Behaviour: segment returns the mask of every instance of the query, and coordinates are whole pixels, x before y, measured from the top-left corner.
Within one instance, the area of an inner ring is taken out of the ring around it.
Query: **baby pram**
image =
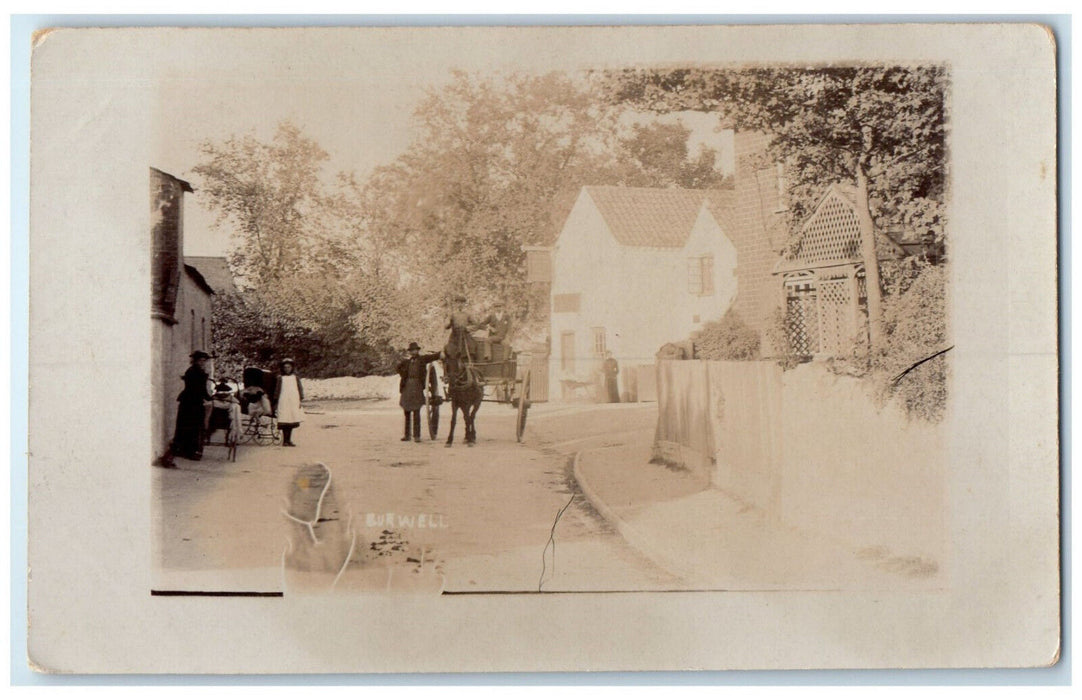
[[[271,401],[277,378],[276,373],[253,367],[247,367],[243,373],[244,386],[240,396],[240,402],[243,420],[239,442],[263,445],[280,444],[281,434],[278,428]]]

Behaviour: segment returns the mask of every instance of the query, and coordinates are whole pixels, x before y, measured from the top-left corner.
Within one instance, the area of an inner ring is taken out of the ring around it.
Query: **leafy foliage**
[[[930,421],[940,421],[945,414],[948,388],[949,368],[948,354],[942,354],[917,366],[915,364],[950,346],[947,323],[946,271],[944,267],[911,261],[914,276],[901,276],[905,281],[902,291],[887,296],[884,311],[884,325],[889,341],[885,352],[872,356],[872,370],[879,375],[884,396],[895,397],[901,401],[909,414]]]
[[[252,134],[230,138],[223,144],[203,143],[204,161],[192,170],[201,179],[199,196],[218,217],[217,221],[236,231],[239,244],[231,262],[245,284],[256,287],[275,282],[281,277],[302,267],[306,248],[318,235],[321,189],[318,176],[321,165],[329,157],[316,143],[304,137],[296,126],[283,122],[270,143],[263,143]]]
[[[946,179],[946,67],[939,65],[893,66],[759,67],[735,69],[631,69],[609,73],[608,89],[612,100],[659,112],[694,110],[719,113],[733,129],[767,133],[770,137],[769,157],[786,165],[790,223],[794,229],[805,217],[826,184],[852,181],[857,164],[867,169],[872,215],[879,227],[905,226],[942,235],[945,227],[941,211]]]
[[[695,359],[714,360],[759,360],[760,344],[759,334],[745,323],[731,308],[721,319],[705,323],[702,329],[692,336]]]
[[[779,307],[774,310],[764,334],[767,342],[769,357],[777,361],[783,369],[791,369],[808,359],[800,355],[793,346],[789,334],[785,312]]]
[[[717,169],[717,150],[702,145],[693,159],[690,153],[688,144],[691,130],[682,123],[651,122],[646,124],[634,123],[628,136],[621,138],[621,145],[631,159],[633,172],[628,175],[626,184],[633,186],[652,187],[678,187],[692,189],[713,189],[728,188],[732,186],[731,178],[722,175]]]

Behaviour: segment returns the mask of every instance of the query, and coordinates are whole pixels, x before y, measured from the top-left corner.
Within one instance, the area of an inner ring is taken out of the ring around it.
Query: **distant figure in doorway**
[[[178,409],[174,436],[169,453],[161,460],[165,466],[172,466],[172,456],[178,456],[197,461],[201,459],[203,450],[205,419],[205,404],[212,398],[208,388],[209,376],[207,370],[207,365],[210,355],[203,351],[195,351],[190,354],[191,364],[183,376],[184,387],[178,397]]]
[[[404,433],[401,441],[408,442],[411,438],[416,442],[421,442],[421,423],[420,409],[425,405],[424,388],[427,364],[441,358],[441,353],[421,354],[419,343],[411,342],[408,348],[408,356],[399,362],[396,369],[400,377],[400,405],[404,412]]]
[[[292,433],[300,424],[302,418],[301,403],[303,399],[303,388],[300,377],[296,375],[294,363],[291,358],[286,358],[281,361],[280,366],[281,373],[277,379],[274,394],[274,404],[279,426],[283,434],[283,446],[296,446],[292,439]]]
[[[618,387],[618,382],[619,366],[611,351],[606,351],[602,368],[604,376],[606,390],[608,402],[613,403],[620,403]]]

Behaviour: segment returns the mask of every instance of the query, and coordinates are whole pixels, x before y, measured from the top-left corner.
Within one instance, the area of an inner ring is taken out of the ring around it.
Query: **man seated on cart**
[[[465,358],[475,361],[482,358],[478,358],[478,343],[472,336],[473,332],[483,327],[466,309],[466,299],[462,296],[455,296],[452,301],[452,310],[449,321],[445,327],[451,330],[445,350],[446,356],[454,359]]]
[[[509,342],[511,328],[511,324],[505,305],[501,303],[496,307],[495,311],[484,320],[484,325],[487,329],[487,336],[481,341],[481,353],[485,362],[504,363],[511,359],[512,354]],[[503,374],[503,367],[493,367],[488,369],[490,375]]]

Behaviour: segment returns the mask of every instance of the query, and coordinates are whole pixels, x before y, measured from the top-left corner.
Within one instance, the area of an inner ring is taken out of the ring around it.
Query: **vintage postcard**
[[[59,29],[36,36],[32,65],[29,645],[32,666],[46,672],[224,673],[991,667],[1049,666],[1059,655],[1056,44],[1047,28],[1024,24],[216,29]]]

